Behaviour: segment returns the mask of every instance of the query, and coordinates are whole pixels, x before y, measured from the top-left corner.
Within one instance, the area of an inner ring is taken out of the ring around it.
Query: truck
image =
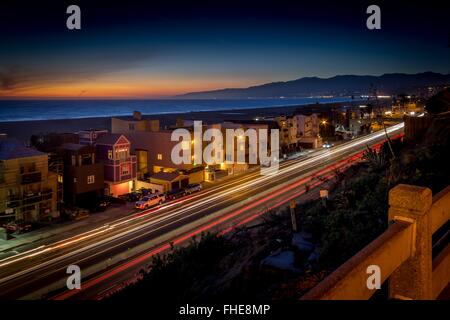
[[[147,209],[153,206],[161,204],[166,200],[165,195],[161,193],[156,193],[146,196],[144,196],[141,200],[136,202],[135,204],[135,208],[140,209]]]

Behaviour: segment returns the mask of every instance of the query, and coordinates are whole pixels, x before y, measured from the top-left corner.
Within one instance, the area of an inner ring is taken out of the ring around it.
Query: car
[[[328,148],[326,149],[333,147],[334,145],[334,144],[327,142],[325,142],[322,147],[324,148]]]
[[[136,202],[135,204],[135,208],[140,209],[148,209],[149,207],[161,204],[166,200],[165,195],[161,193],[156,193],[146,196],[144,196],[141,200]]]
[[[2,226],[6,229],[7,232],[12,233],[20,233],[29,231],[32,229],[32,225],[28,223],[22,222],[18,222],[12,221]]]
[[[182,189],[172,189],[166,193],[166,198],[169,200],[173,200],[182,197],[186,195],[186,191]]]
[[[118,198],[125,200],[127,202],[131,202],[140,200],[141,197],[139,193],[137,192],[130,192],[132,193],[128,193],[121,195],[119,195]]]
[[[202,188],[201,184],[197,183],[193,183],[195,184],[190,184],[186,186],[185,191],[186,194],[189,194],[200,191]]]
[[[148,188],[140,188],[138,191],[142,196],[146,196],[152,193],[152,190]]]
[[[106,210],[111,204],[111,199],[105,196],[99,198],[94,202],[92,204],[89,208],[92,212],[102,212]]]

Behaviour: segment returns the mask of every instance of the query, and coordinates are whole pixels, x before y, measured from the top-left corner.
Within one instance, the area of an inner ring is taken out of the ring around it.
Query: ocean
[[[133,111],[139,111],[146,115],[154,115],[172,113],[203,111],[228,110],[236,112],[245,109],[305,105],[315,103],[324,103],[343,102],[350,101],[350,97],[340,97],[338,98],[301,98],[257,99],[197,100],[94,100],[0,100],[0,122],[7,122],[31,120],[45,120],[68,119],[131,115]]]

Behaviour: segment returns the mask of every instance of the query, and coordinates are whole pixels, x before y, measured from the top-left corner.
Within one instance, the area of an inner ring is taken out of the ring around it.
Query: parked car
[[[149,207],[157,205],[163,203],[166,199],[164,194],[160,193],[156,193],[144,197],[139,201],[135,202],[135,207],[139,209],[148,209]]]
[[[119,195],[118,197],[128,202],[132,202],[137,201],[141,199],[141,195],[137,192],[132,192],[127,194]]]
[[[89,208],[91,211],[92,212],[102,212],[106,210],[111,204],[111,199],[105,196],[96,200]]]
[[[182,197],[186,194],[186,191],[182,189],[173,189],[169,191],[168,191],[166,195],[166,198],[169,200],[173,200]]]
[[[145,188],[141,188],[138,190],[138,194],[139,192],[142,196],[146,196],[152,193],[152,190],[150,189]]]
[[[22,223],[13,221],[8,223],[3,226],[9,233],[20,233],[29,231],[32,229],[32,225],[31,224],[22,222]]]
[[[197,183],[193,183],[195,184],[190,184],[186,186],[185,191],[186,194],[189,194],[200,191],[202,188],[201,184]]]

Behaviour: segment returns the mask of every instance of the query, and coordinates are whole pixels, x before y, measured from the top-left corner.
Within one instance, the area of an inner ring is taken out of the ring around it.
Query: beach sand
[[[177,118],[182,118],[186,120],[201,120],[206,123],[210,124],[228,120],[251,120],[257,117],[269,117],[292,114],[297,109],[306,112],[314,112],[325,113],[329,112],[331,108],[350,104],[348,103],[332,103],[328,104],[318,104],[295,106],[280,107],[236,110],[211,111],[148,115],[144,115],[143,118],[154,119],[160,119],[160,123],[162,128],[166,126],[175,124]],[[56,132],[60,133],[65,132],[75,132],[90,129],[111,129],[111,117],[100,117],[96,118],[65,119],[57,120],[44,120],[28,121],[6,122],[0,122],[0,133],[5,133],[10,137],[17,138],[25,143],[29,142],[30,137],[34,134]],[[355,101],[354,104],[359,103]]]

